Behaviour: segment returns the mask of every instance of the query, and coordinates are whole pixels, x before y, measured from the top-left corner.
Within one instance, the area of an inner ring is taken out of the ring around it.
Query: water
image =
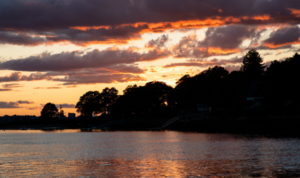
[[[61,131],[55,132],[31,131],[0,131],[0,177],[300,177],[300,139],[296,138],[286,138],[282,139],[258,137],[250,137],[225,134],[209,134],[174,132],[80,132],[76,130]]]

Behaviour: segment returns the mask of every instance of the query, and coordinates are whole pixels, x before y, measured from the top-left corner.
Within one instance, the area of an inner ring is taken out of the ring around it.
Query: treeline
[[[252,95],[263,98],[261,107],[265,112],[274,113],[284,110],[288,108],[288,112],[297,111],[298,103],[300,95],[299,92],[300,87],[299,82],[300,75],[298,71],[300,61],[300,57],[297,53],[293,56],[281,61],[272,61],[269,67],[266,67],[261,57],[257,51],[252,48],[243,58],[243,62],[239,71],[234,71],[230,72],[221,66],[216,66],[209,68],[194,76],[185,75],[177,81],[175,89],[163,82],[157,81],[148,82],[145,86],[130,85],[123,91],[123,95],[119,96],[118,91],[114,88],[105,88],[101,93],[97,91],[90,91],[81,96],[79,101],[76,106],[77,111],[86,119],[98,114],[109,114],[117,117],[141,115],[146,117],[157,118],[164,116],[169,117],[184,113],[196,113],[198,104],[206,105],[212,109],[212,112],[243,112],[247,110],[252,103],[246,100],[247,95],[251,89],[251,85],[254,81],[258,84],[254,92],[252,90]]]

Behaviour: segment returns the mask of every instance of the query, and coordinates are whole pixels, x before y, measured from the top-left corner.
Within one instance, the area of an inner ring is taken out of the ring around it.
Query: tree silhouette
[[[113,108],[116,113],[133,114],[144,114],[153,115],[165,112],[168,107],[170,102],[169,97],[170,92],[172,92],[173,88],[167,85],[163,82],[157,81],[148,82],[145,86],[139,86],[134,85],[134,86],[129,85],[124,91],[124,95],[119,98],[113,106]]]
[[[100,109],[101,107],[100,103],[98,99],[100,94],[98,91],[89,91],[82,96],[81,96],[79,101],[76,105],[75,108],[77,108],[77,112],[79,112],[82,116],[87,117],[92,117],[93,114],[98,114],[100,113]]]
[[[220,94],[221,90],[221,86],[224,78],[230,73],[224,68],[220,66],[215,66],[205,70],[198,74],[192,77],[186,75],[179,79],[175,88],[174,95],[175,99],[174,100],[177,104],[178,109],[187,112],[195,112],[197,109],[197,104],[205,104],[211,106],[219,102],[216,102],[221,99]]]
[[[99,101],[100,105],[99,112],[102,113],[106,113],[108,111],[108,107],[114,103],[115,103],[115,102],[118,98],[118,90],[116,90],[113,86],[111,89],[106,87],[98,97],[97,100]]]
[[[279,61],[276,60],[271,62],[271,65],[267,69],[266,74],[264,78],[264,94],[266,98],[266,102],[269,108],[274,110],[278,110],[278,108],[282,108],[284,106],[288,106],[290,102],[293,105],[300,105],[296,103],[300,100],[300,93],[299,95],[300,86],[298,80],[300,77],[299,69],[300,63],[300,55],[296,54],[292,57],[286,58],[285,60]]]
[[[54,118],[58,116],[58,111],[57,107],[53,104],[49,102],[49,103],[46,104],[43,108],[41,112],[41,117],[45,119],[52,118]]]
[[[87,117],[92,117],[92,115],[94,115],[104,113],[107,111],[108,111],[108,107],[115,102],[118,97],[118,91],[114,88],[107,88],[103,89],[102,93],[100,93],[97,91],[90,91],[81,96],[79,101],[76,105],[75,108],[77,108],[77,112],[81,113],[82,116]]]
[[[264,70],[266,66],[264,66],[263,61],[259,54],[255,49],[251,49],[244,57],[243,59],[243,63],[240,69],[246,76],[253,79],[257,79],[261,78],[261,77],[264,72]]]

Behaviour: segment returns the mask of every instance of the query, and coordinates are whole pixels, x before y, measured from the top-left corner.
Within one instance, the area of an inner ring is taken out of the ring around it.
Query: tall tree
[[[264,70],[266,66],[264,66],[263,61],[259,54],[255,49],[251,49],[244,57],[243,59],[243,63],[240,69],[246,76],[252,79],[260,79],[260,78],[264,72]]]
[[[58,110],[56,106],[52,103],[50,103],[50,102],[46,104],[43,108],[41,112],[41,117],[45,119],[52,118],[54,118],[58,116]]]

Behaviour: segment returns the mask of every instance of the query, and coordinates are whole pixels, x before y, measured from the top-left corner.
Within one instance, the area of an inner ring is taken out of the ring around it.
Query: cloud
[[[5,89],[1,88],[0,87],[0,92],[3,91],[14,91],[11,89],[7,89],[3,88]]]
[[[168,64],[162,67],[167,68],[176,67],[180,66],[193,67],[203,67],[218,66],[227,66],[230,68],[233,68],[228,66],[230,65],[242,64],[243,58],[241,57],[239,58],[237,57],[226,60],[224,59],[221,59],[221,60],[214,58],[216,59],[208,60],[200,59],[194,60],[196,59],[188,60],[186,61],[188,62],[174,63]]]
[[[167,49],[163,50],[159,50],[157,49],[151,50],[146,53],[141,53],[135,52],[131,50],[124,50],[109,48],[102,51],[96,49],[83,55],[82,52],[75,51],[71,52],[64,52],[57,54],[43,53],[39,55],[35,56],[31,56],[26,58],[10,60],[5,62],[0,63],[0,69],[16,70],[21,71],[58,71],[75,70],[87,68],[113,67],[114,65],[127,64],[132,64],[138,62],[152,61],[170,56],[172,54]]]
[[[268,39],[263,42],[263,46],[270,48],[276,48],[285,47],[287,48],[291,46],[289,45],[296,44],[300,44],[300,28],[297,26],[291,26],[293,27],[289,27],[278,29],[278,30],[273,32]]]
[[[66,76],[65,78],[59,79],[53,79],[53,81],[57,81],[64,82],[63,85],[72,85],[87,84],[106,83],[118,83],[131,82],[146,81],[146,79],[142,77],[137,75],[125,74],[117,74],[101,75],[102,74],[98,75],[80,76]]]
[[[14,72],[10,74],[2,77],[0,75],[0,82],[7,82],[24,81],[28,81],[45,80],[50,80],[53,79],[49,76],[47,76],[41,73],[33,73],[27,76],[26,75],[22,75],[22,72]],[[5,85],[8,86],[10,85]]]
[[[172,47],[172,52],[176,55],[173,57],[177,58],[190,57],[200,56],[194,52],[197,50],[197,41],[198,43],[197,36],[195,35],[189,35],[187,36],[182,38],[177,44]],[[207,57],[207,55],[203,55],[200,57]]]
[[[252,36],[254,36],[255,32],[255,29],[247,26],[236,25],[230,26],[229,26],[210,28],[206,31],[206,38],[198,43],[198,47],[201,48],[206,48],[209,54],[228,54],[232,53],[237,52],[239,51],[239,47],[243,41],[243,40]],[[215,50],[218,49],[220,50]]]
[[[0,101],[0,108],[20,108],[19,103],[15,102],[6,102]]]
[[[260,37],[260,35],[263,30],[258,30],[257,33],[254,27],[238,25],[231,25],[233,26],[228,26],[208,28],[206,32],[206,36],[203,41],[198,41],[196,34],[183,37],[179,42],[179,43],[173,46],[172,51],[175,55],[176,58],[184,58],[188,57],[197,58],[205,58],[210,56],[219,55],[226,55],[241,52],[241,45],[245,39],[252,38],[250,39],[256,40],[257,37]]]
[[[78,45],[87,45],[93,43],[126,43],[130,40],[140,39],[140,35],[144,33],[155,32],[162,32],[172,29],[180,29],[197,28],[237,24],[248,25],[273,24],[296,24],[300,22],[300,4],[293,0],[252,0],[243,1],[237,0],[213,0],[209,1],[187,0],[183,3],[179,0],[164,0],[163,2],[158,0],[116,0],[110,1],[100,0],[96,1],[90,0],[85,1],[79,0],[65,0],[55,1],[42,0],[38,1],[18,0],[0,0],[0,43],[7,43],[19,45],[38,45],[46,43],[49,44],[59,42],[69,42]]]
[[[26,109],[31,110],[37,110],[37,109],[41,110],[43,108],[41,107],[26,107]]]
[[[0,92],[3,91],[19,91],[17,90],[13,90],[13,88],[21,87],[25,86],[24,85],[16,83],[11,83],[13,84],[5,84],[1,86],[4,88],[0,88]]]
[[[62,87],[36,87],[33,89],[62,89]]]
[[[8,102],[0,101],[0,108],[21,108],[23,107],[19,105],[22,104],[32,104],[33,102],[28,101],[24,101],[20,100],[16,102]]]
[[[17,103],[22,104],[33,104],[34,102],[24,100],[20,100],[18,101],[17,102]]]
[[[25,85],[16,83],[12,83],[10,84],[5,84],[1,86],[4,88],[10,89],[13,88],[22,87]]]
[[[145,73],[146,70],[142,69],[137,66],[133,65],[128,65],[121,64],[117,65],[110,67],[106,68],[112,72],[123,73],[125,73],[140,74]]]
[[[36,37],[28,35],[23,33],[19,33],[11,31],[0,31],[0,44],[8,44],[19,45],[23,45],[34,46],[44,44],[44,43],[46,39],[41,37]]]
[[[168,35],[164,35],[166,34],[163,35],[155,40],[153,40],[153,39],[148,42],[145,46],[147,48],[161,48],[165,46],[165,44],[169,39]]]
[[[85,69],[77,71],[57,72],[49,72],[44,74],[40,73],[33,73],[27,76],[22,74],[22,72],[14,72],[6,76],[0,78],[0,82],[30,81],[45,80],[50,81],[63,82],[62,86],[63,85],[67,86],[67,88],[72,88],[77,86],[75,85],[85,84],[108,83],[114,83],[119,82],[117,83],[136,81],[145,81],[146,79],[136,74],[144,73],[144,70],[141,69],[132,65],[126,66],[118,65],[111,69],[106,70],[98,69]],[[57,86],[55,87],[36,87],[33,89],[61,89],[61,86]],[[8,84],[2,85],[7,87],[18,86],[24,86],[15,84]],[[3,88],[5,89],[0,89],[0,91],[12,91],[12,88]]]
[[[62,106],[62,108],[75,108],[76,105],[75,104],[71,104],[63,103],[65,104],[57,105],[56,104],[57,108],[61,108],[59,107]]]

